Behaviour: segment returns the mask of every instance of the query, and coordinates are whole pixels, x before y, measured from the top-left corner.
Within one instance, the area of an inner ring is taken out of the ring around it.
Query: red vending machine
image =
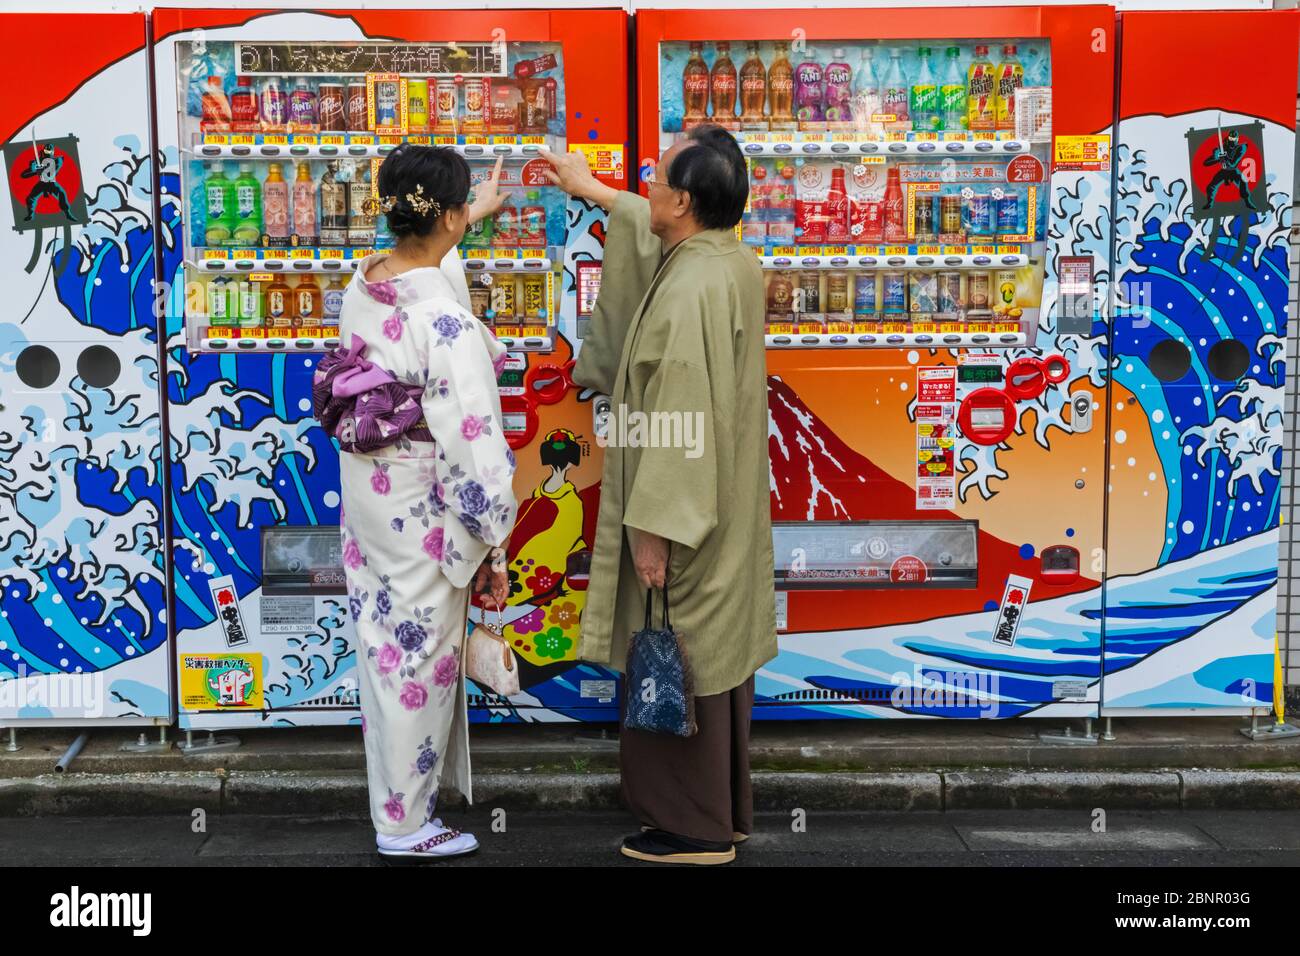
[[[637,15],[638,155],[641,170],[695,123],[713,122],[733,130],[750,167],[750,202],[738,232],[765,270],[769,380],[769,451],[781,654],[758,673],[755,715],[761,718],[1096,716],[1100,702],[1107,389],[1109,267],[1116,25],[1114,9],[1101,5],[1000,8],[639,11]]]
[[[573,719],[604,714],[614,707],[612,675],[575,660],[601,462],[592,436],[593,404],[568,377],[599,285],[604,216],[547,185],[540,149],[582,150],[605,181],[624,188],[627,129],[627,17],[621,10],[263,11],[189,8],[156,11],[153,20],[166,251],[162,278],[170,285],[166,384],[171,488],[173,617],[181,726],[187,729],[359,722],[353,619],[361,600],[344,589],[340,548],[337,450],[311,414],[310,388],[316,361],[337,342],[338,302],[359,261],[392,243],[368,204],[381,160],[401,142],[452,147],[468,159],[477,184],[503,156],[507,206],[468,235],[461,250],[469,307],[511,350],[500,384],[505,428],[518,460],[519,524],[511,540],[511,598],[504,629],[521,663],[524,690],[510,701],[473,691],[470,712],[480,720]]]

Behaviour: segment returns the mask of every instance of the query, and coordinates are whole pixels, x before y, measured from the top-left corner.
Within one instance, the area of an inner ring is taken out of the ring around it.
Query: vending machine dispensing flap
[[[528,444],[535,435],[538,427],[538,417],[534,403],[527,396],[502,395],[501,400],[503,427],[508,446],[515,451]]]
[[[346,584],[343,571],[340,528],[335,526],[266,526],[261,529],[261,549],[264,595],[281,594],[346,594]]]
[[[1040,578],[1046,583],[1057,585],[1071,584],[1078,580],[1080,575],[1080,555],[1076,548],[1066,545],[1055,545],[1044,548],[1041,554]]]
[[[1016,407],[1012,398],[1003,389],[987,388],[978,388],[963,399],[958,412],[958,422],[964,436],[975,444],[984,445],[995,445],[1009,437],[1014,430],[1017,419]]]
[[[909,586],[948,588],[976,587],[978,572],[978,521],[969,520],[927,520],[923,521],[802,522],[773,522],[776,583],[779,589],[840,589],[852,587]]]

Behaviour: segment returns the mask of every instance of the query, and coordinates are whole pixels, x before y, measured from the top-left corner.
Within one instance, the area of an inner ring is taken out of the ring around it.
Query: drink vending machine
[[[1230,575],[1199,580],[1205,601],[1191,601],[1173,581],[1178,550],[1179,467],[1196,427],[1154,402],[1154,380],[1121,364],[1117,345],[1138,313],[1112,313],[1112,298],[1131,306],[1139,292],[1115,288],[1112,240],[1123,263],[1170,224],[1132,220],[1140,189],[1113,193],[1116,14],[1107,5],[907,10],[642,11],[638,12],[639,164],[642,170],[692,125],[711,121],[734,131],[750,170],[750,200],[738,233],[761,260],[766,285],[771,481],[781,654],[758,673],[757,717],[1093,717],[1101,712],[1104,676],[1156,706],[1267,707],[1268,694],[1241,696],[1235,682],[1258,675],[1259,657],[1239,661],[1240,643],[1204,635],[1191,659],[1218,664],[1216,674],[1167,672],[1176,648],[1220,611],[1270,587],[1277,555],[1246,585]],[[1181,293],[1163,310],[1165,335],[1196,300]],[[1120,143],[1121,172],[1137,187],[1139,154]],[[1295,61],[1293,28],[1279,57],[1289,70]],[[1176,259],[1148,266],[1152,273],[1183,268]],[[1172,199],[1164,208],[1171,220],[1189,212]],[[1242,411],[1259,389],[1242,384]],[[1152,20],[1174,29],[1173,15],[1151,14]]]
[[[613,708],[613,674],[575,661],[600,468],[590,395],[579,395],[569,376],[599,284],[604,214],[549,187],[539,149],[581,150],[606,182],[625,187],[627,16],[615,10],[280,13],[184,9],[154,13],[163,193],[170,246],[163,268],[169,282],[167,396],[177,683],[181,727],[206,728],[358,722],[356,660],[339,544],[337,452],[311,415],[310,387],[315,363],[338,339],[338,300],[361,258],[391,244],[382,220],[366,211],[382,158],[401,142],[449,146],[465,156],[480,183],[503,156],[506,207],[466,235],[461,251],[472,309],[511,349],[500,384],[505,430],[518,458],[516,493],[522,505],[510,552],[511,593],[505,631],[521,663],[524,692],[509,701],[473,691],[470,711],[477,720],[576,719]]]

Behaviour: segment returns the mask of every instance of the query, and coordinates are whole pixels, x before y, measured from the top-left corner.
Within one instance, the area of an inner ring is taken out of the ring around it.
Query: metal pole
[[[17,752],[22,749],[17,742],[16,731],[16,727],[9,727],[9,741],[6,747],[6,752]]]
[[[89,732],[85,731],[80,734],[72,743],[64,754],[56,764],[54,769],[56,773],[62,773],[66,771],[71,762],[80,752],[83,748],[89,737]]]

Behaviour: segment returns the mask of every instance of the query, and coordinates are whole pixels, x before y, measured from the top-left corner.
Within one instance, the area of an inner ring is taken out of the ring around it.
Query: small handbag
[[[667,586],[663,592],[662,628],[652,628],[651,608],[654,590],[647,591],[645,627],[632,635],[628,650],[626,678],[624,728],[689,737],[697,733],[693,681],[684,645],[670,624]]]
[[[467,642],[466,659],[466,675],[481,687],[487,688],[499,696],[508,697],[520,692],[519,670],[514,654],[502,633],[502,612],[498,607],[496,627],[490,626],[485,620],[474,625]]]

